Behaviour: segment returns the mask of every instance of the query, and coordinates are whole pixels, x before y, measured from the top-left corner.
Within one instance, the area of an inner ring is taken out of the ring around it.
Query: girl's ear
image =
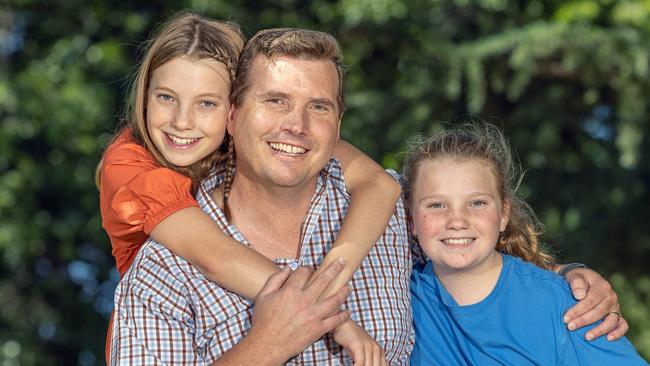
[[[510,200],[506,199],[504,199],[502,203],[502,211],[501,215],[500,232],[506,231],[505,230],[509,221],[510,215]]]

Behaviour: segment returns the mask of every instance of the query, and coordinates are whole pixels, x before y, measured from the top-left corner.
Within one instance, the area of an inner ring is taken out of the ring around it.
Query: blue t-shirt
[[[594,325],[569,332],[562,320],[564,312],[575,304],[568,285],[559,275],[508,255],[503,255],[503,266],[498,281],[491,293],[482,302],[460,307],[434,274],[430,260],[423,268],[414,269],[411,282],[412,303],[416,340],[410,365],[648,365],[638,354],[626,337],[610,342],[601,337],[589,342],[583,339],[585,334]]]

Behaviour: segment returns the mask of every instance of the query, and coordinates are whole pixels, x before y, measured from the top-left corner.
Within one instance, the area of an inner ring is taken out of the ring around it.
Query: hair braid
[[[232,136],[227,135],[227,152],[226,175],[223,184],[223,210],[226,217],[229,221],[231,218],[231,214],[228,203],[228,200],[234,177],[235,167],[235,155],[234,142]]]

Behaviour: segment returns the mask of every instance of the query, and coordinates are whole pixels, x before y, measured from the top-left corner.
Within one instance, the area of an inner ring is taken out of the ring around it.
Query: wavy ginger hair
[[[516,195],[516,191],[522,178],[521,170],[514,160],[508,143],[497,127],[484,122],[478,122],[464,125],[438,133],[430,137],[416,137],[409,141],[409,148],[403,164],[403,176],[406,182],[405,191],[407,202],[411,203],[412,192],[421,162],[445,158],[460,159],[477,159],[488,164],[496,179],[500,198],[503,202],[507,201],[510,205],[510,214],[508,223],[505,230],[501,234],[496,245],[497,251],[515,256],[543,268],[552,269],[555,263],[554,257],[545,251],[540,242],[540,236],[543,231],[543,227],[529,205]]]

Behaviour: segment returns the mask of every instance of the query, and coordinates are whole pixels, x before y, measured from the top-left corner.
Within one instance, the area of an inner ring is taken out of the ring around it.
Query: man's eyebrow
[[[335,108],[336,105],[328,98],[315,98],[310,101],[313,103],[322,104],[326,105],[331,108]]]
[[[259,99],[278,98],[282,98],[287,99],[289,98],[289,94],[279,91],[270,91],[263,93],[258,96]]]
[[[290,99],[290,94],[280,91],[271,90],[263,93],[258,96],[259,99],[280,98],[286,99]],[[314,98],[310,100],[311,103],[315,103],[327,105],[328,107],[333,108],[337,106],[333,101],[328,98]]]

